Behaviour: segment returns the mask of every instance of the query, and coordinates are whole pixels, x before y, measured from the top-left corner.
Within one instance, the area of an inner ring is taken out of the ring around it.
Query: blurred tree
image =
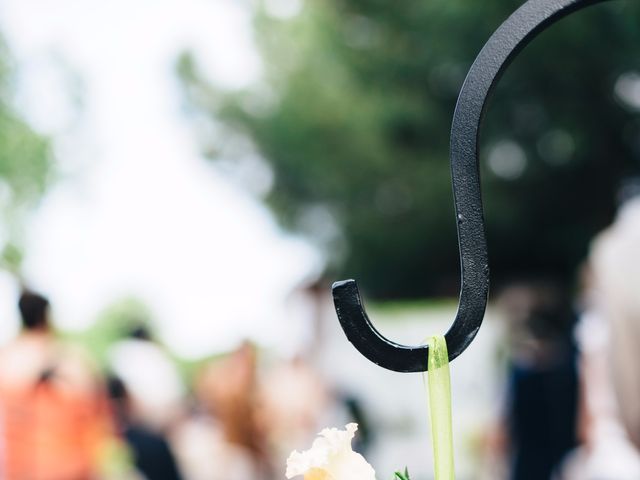
[[[117,299],[102,310],[89,328],[83,331],[71,334],[67,333],[67,337],[86,346],[101,365],[106,367],[108,351],[114,343],[130,336],[135,329],[143,327],[154,333],[154,326],[151,321],[152,313],[149,307],[140,299],[131,296]]]
[[[25,217],[28,212],[42,196],[51,178],[53,160],[49,140],[35,132],[29,126],[17,113],[12,106],[13,90],[13,73],[9,54],[0,38],[0,226],[0,262],[3,267],[18,273],[22,259],[22,229]]]
[[[83,346],[91,353],[92,357],[102,369],[110,369],[109,360],[109,353],[115,343],[134,335],[141,327],[150,333],[153,340],[164,348],[159,327],[155,321],[152,309],[140,298],[133,296],[125,296],[115,300],[99,312],[93,323],[86,330],[60,332],[63,338]],[[223,355],[218,352],[208,356],[196,359],[187,359],[176,355],[167,348],[167,352],[171,357],[186,385],[192,385],[196,374],[202,366]]]
[[[332,276],[358,278],[369,294],[379,297],[414,297],[455,292],[458,281],[457,247],[449,173],[448,150],[450,124],[458,92],[469,66],[488,37],[522,2],[511,0],[413,0],[397,2],[386,0],[305,0],[299,12],[286,20],[273,14],[297,4],[295,0],[269,0],[256,15],[257,42],[264,56],[265,72],[262,82],[248,91],[223,93],[204,78],[192,56],[182,55],[178,66],[192,114],[199,120],[205,150],[213,158],[235,158],[240,164],[252,148],[267,160],[273,171],[273,185],[265,199],[287,227],[308,233],[321,243],[329,255]],[[619,2],[590,8],[565,19],[538,38],[514,62],[499,85],[487,115],[482,142],[482,170],[491,264],[495,279],[525,274],[544,274],[570,279],[585,254],[590,238],[610,221],[615,209],[615,192],[621,177],[637,172],[640,156],[640,24],[639,2]],[[250,138],[250,149],[241,139]]]

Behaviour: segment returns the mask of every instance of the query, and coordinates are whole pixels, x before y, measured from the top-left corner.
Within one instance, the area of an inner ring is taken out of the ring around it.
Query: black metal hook
[[[488,97],[511,60],[539,33],[561,18],[580,9],[607,0],[529,0],[507,19],[489,39],[472,65],[459,95],[453,119],[450,144],[450,155],[461,269],[461,287],[458,310],[454,321],[446,336],[450,360],[454,359],[468,347],[480,328],[486,307],[489,285],[489,271],[480,182],[478,154],[478,139]],[[335,282],[332,287],[335,307],[339,320],[348,339],[362,355],[381,367],[400,372],[418,372],[428,370],[428,345],[406,346],[390,341],[377,331],[367,316],[355,280]]]

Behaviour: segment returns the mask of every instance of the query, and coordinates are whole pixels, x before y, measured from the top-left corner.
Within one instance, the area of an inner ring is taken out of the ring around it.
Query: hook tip
[[[345,279],[347,280],[342,280],[334,282],[332,285],[332,290],[347,288],[351,286],[355,286],[356,282],[354,279]]]
[[[334,282],[332,286],[332,294],[337,312],[348,310],[352,313],[346,315],[351,316],[355,311],[352,309],[361,310],[362,308],[360,295],[357,283],[354,279],[343,280]],[[339,314],[341,321],[343,317]]]

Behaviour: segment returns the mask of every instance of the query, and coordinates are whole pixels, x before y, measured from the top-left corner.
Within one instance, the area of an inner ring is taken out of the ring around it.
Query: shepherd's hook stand
[[[490,38],[474,61],[459,95],[453,119],[450,144],[450,157],[461,269],[461,288],[457,313],[453,324],[445,335],[450,360],[454,359],[466,349],[475,337],[481,325],[485,312],[489,287],[489,271],[480,182],[478,152],[479,133],[489,95],[512,59],[539,33],[560,19],[578,10],[608,0],[529,0],[507,19]],[[367,316],[355,280],[347,280],[334,283],[332,288],[335,307],[341,325],[348,339],[360,353],[377,365],[397,372],[419,372],[428,370],[428,345],[408,346],[390,341],[377,331]]]

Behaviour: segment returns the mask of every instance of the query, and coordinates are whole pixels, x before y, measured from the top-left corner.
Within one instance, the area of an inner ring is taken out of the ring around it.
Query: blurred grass
[[[375,302],[370,305],[370,310],[384,317],[392,317],[396,316],[401,317],[415,314],[425,312],[433,313],[439,311],[455,309],[457,306],[457,300],[454,298],[436,298],[434,299],[425,299],[401,301],[395,301]]]

